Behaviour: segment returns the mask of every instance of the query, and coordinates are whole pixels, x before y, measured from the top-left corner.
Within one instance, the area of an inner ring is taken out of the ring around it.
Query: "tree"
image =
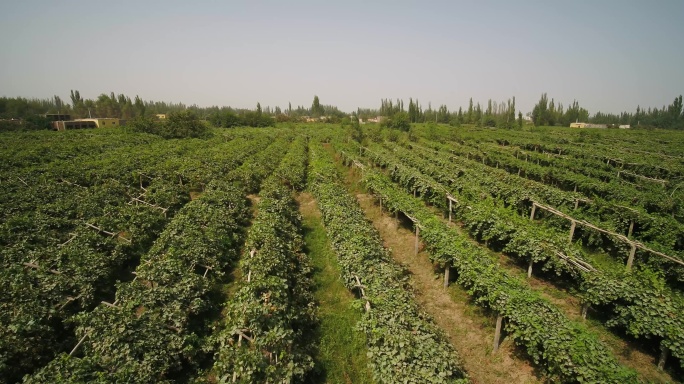
[[[134,105],[135,116],[140,117],[144,116],[146,108],[144,103],[142,99],[137,95],[136,94]]]
[[[400,111],[396,113],[391,117],[387,117],[382,121],[381,126],[393,129],[404,131],[408,131],[411,127],[410,119],[408,113],[404,111]]]
[[[511,101],[508,107],[508,116],[507,120],[509,127],[512,127],[514,123],[515,119],[515,111],[516,109],[515,96],[513,96]]]
[[[538,103],[534,106],[532,114],[532,119],[535,126],[539,126],[548,125],[549,121],[548,116],[548,103],[547,94],[543,93]]]
[[[311,115],[315,117],[319,117],[324,113],[323,109],[320,104],[319,97],[315,94],[313,101],[311,109]]]
[[[523,126],[523,116],[521,111],[519,111],[518,116],[518,126],[521,130]]]
[[[167,139],[182,138],[193,138],[204,137],[208,135],[208,127],[202,123],[194,112],[188,110],[169,114],[166,119],[162,121],[157,121],[151,118],[142,116],[128,123],[128,129],[137,132],[141,132],[155,134]]]
[[[478,102],[475,109],[474,116],[474,122],[478,125],[476,126],[481,126],[482,124],[482,119],[483,115],[481,107],[479,103],[480,102]]]
[[[450,117],[450,115],[448,109],[446,105],[441,105],[439,108],[437,115],[437,121],[440,123],[449,123]]]

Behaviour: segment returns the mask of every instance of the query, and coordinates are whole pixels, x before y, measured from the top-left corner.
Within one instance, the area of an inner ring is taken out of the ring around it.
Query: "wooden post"
[[[382,211],[382,199],[380,196],[379,201],[379,202],[381,213]]]
[[[499,348],[500,337],[501,333],[501,329],[503,317],[499,315],[498,314],[496,322],[496,326],[493,344],[493,352],[496,352]]]
[[[530,220],[534,220],[534,217],[536,209],[536,205],[537,204],[533,203],[532,212],[531,210]]]
[[[583,303],[581,307],[581,315],[584,321],[585,320],[588,312],[589,307],[590,309],[590,304],[588,303]]]
[[[667,347],[661,344],[661,352],[657,367],[660,370],[664,370],[665,365],[669,354],[669,351]]]
[[[453,200],[449,199],[449,223],[451,223],[452,219],[452,201]]]
[[[417,195],[417,189],[414,189],[413,193],[414,197],[414,199]]]
[[[569,234],[568,242],[571,243],[572,243],[573,238],[575,229],[576,229],[576,224],[577,222],[573,220],[571,226]]]
[[[444,287],[445,289],[448,288],[450,275],[450,264],[448,261],[445,265],[444,276]]]
[[[88,332],[81,338],[77,344],[71,351],[69,354],[69,356],[73,356],[87,337],[89,336],[89,332]]]
[[[630,222],[627,238],[631,238],[633,233],[634,222],[632,219]]]
[[[578,208],[579,203],[579,199],[577,199],[576,198],[575,203],[574,209],[577,210]]]
[[[527,276],[529,278],[531,278],[533,269],[533,261],[534,260],[530,259],[528,267],[528,271]]]
[[[636,250],[636,247],[634,243],[631,243],[631,248],[627,263],[626,268],[627,271],[630,271],[633,263]]]
[[[417,257],[419,250],[419,227],[416,223],[415,238],[415,254]]]

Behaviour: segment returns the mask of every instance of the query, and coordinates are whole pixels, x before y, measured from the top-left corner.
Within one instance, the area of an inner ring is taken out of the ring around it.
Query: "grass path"
[[[351,308],[354,297],[341,282],[339,265],[335,254],[332,250],[315,199],[308,193],[301,193],[298,198],[303,221],[305,250],[314,267],[315,297],[319,307],[320,328],[314,331],[319,341],[319,350],[315,358],[315,368],[308,382],[315,383],[372,383],[372,374],[368,368],[366,354],[366,340],[363,333],[355,330],[356,323],[361,319],[361,311]]]

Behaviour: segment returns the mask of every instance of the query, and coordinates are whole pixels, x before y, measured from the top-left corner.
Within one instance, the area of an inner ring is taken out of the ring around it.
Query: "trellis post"
[[[586,320],[587,314],[590,307],[590,303],[583,303],[581,307],[581,315],[583,320]]]
[[[669,349],[665,346],[661,344],[661,352],[657,366],[658,370],[664,370],[665,365],[669,354]]]
[[[501,330],[503,318],[501,315],[497,315],[496,325],[494,338],[493,345],[493,352],[494,352],[498,351],[500,342]]]
[[[419,227],[417,223],[415,223],[416,228],[415,231],[415,254],[417,257],[419,250],[419,235],[420,231]]]
[[[630,243],[631,247],[630,252],[626,266],[626,270],[629,271],[631,270],[633,263],[635,255],[636,250],[636,246],[634,243]]]
[[[573,238],[576,227],[577,222],[574,220],[572,220],[571,225],[571,229],[570,227],[568,242],[571,243],[572,243]]]
[[[447,199],[449,200],[449,216],[448,220],[450,224],[452,220],[452,201],[451,199]]]
[[[530,217],[530,220],[534,220],[534,216],[536,211],[536,203],[533,203],[532,209]]]
[[[533,261],[531,258],[528,265],[527,277],[530,278],[531,278],[533,269]]]

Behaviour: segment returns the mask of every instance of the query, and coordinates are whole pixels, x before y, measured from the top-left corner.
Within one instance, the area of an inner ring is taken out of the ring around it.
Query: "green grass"
[[[363,333],[355,330],[355,326],[362,316],[358,310],[352,308],[353,296],[345,287],[340,280],[340,269],[335,255],[330,246],[325,229],[319,216],[305,213],[303,217],[304,236],[306,252],[314,266],[315,272],[314,277],[316,288],[314,294],[319,306],[320,327],[315,332],[319,342],[319,351],[314,357],[315,363],[314,371],[311,375],[309,382],[314,383],[372,383],[372,375],[368,368],[366,353],[366,339]]]

